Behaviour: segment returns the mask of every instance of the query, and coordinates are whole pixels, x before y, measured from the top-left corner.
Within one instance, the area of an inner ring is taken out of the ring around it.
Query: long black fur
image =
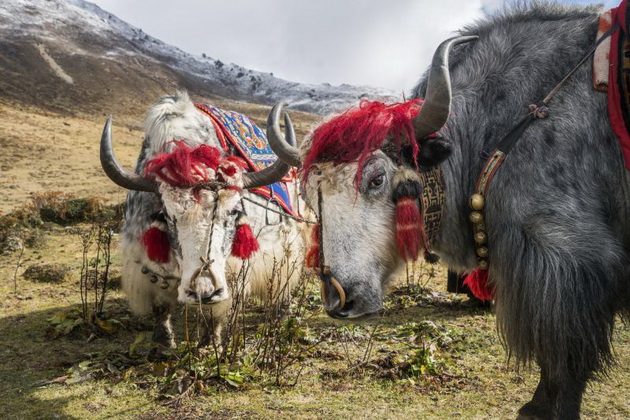
[[[585,383],[610,366],[613,359],[611,345],[615,313],[627,313],[630,308],[630,175],[624,168],[619,144],[610,127],[607,115],[606,95],[593,89],[590,58],[550,102],[551,117],[533,123],[518,141],[490,185],[485,207],[490,253],[490,279],[495,288],[498,327],[511,357],[519,363],[537,362],[541,369],[541,381],[532,401],[521,409],[521,414],[542,418],[578,418]],[[463,270],[474,268],[476,263],[468,203],[483,163],[483,152],[491,150],[510,127],[527,112],[527,105],[540,101],[569,71],[595,43],[598,9],[532,2],[513,6],[509,10],[463,30],[461,35],[479,35],[478,41],[456,47],[450,57],[453,94],[451,115],[440,135],[452,146],[452,155],[443,165],[447,193],[442,231],[433,246],[449,266]],[[424,97],[427,81],[423,78],[415,90],[415,97]]]

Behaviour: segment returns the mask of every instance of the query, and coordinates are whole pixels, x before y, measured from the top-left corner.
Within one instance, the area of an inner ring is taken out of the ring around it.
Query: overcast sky
[[[97,5],[164,42],[177,46],[187,52],[200,55],[204,53],[211,57],[228,63],[232,62],[254,70],[273,73],[277,76],[288,80],[307,83],[360,84],[389,88],[398,92],[408,92],[428,65],[435,47],[453,31],[484,16],[502,6],[504,0],[223,0],[132,0],[91,0]],[[593,1],[575,0],[563,0],[564,3],[589,4]],[[607,7],[615,6],[619,1],[603,0]]]

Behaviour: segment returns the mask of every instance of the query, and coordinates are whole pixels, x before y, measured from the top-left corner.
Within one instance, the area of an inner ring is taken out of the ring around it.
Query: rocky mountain
[[[2,0],[0,7],[0,98],[40,106],[54,110],[72,112],[78,111],[100,114],[118,112],[142,113],[157,97],[182,89],[188,90],[193,96],[212,100],[220,98],[269,105],[281,100],[287,100],[293,109],[322,114],[345,108],[362,98],[398,100],[391,91],[368,87],[300,84],[277,78],[271,74],[254,71],[205,56],[195,56],[163,42],[130,25],[93,4],[82,0]]]

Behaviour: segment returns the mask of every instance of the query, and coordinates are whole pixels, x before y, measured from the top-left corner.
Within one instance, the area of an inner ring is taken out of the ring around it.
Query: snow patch
[[[74,84],[74,81],[72,77],[66,73],[62,67],[48,54],[44,46],[44,45],[38,43],[36,46],[39,52],[42,57],[49,65],[56,75],[69,84]]]
[[[344,110],[359,103],[362,98],[390,102],[403,100],[400,95],[389,90],[365,86],[296,83],[275,77],[270,74],[251,70],[235,64],[225,63],[207,56],[203,57],[187,53],[176,47],[165,43],[147,34],[141,29],[131,25],[93,4],[83,0],[0,0],[0,33],[7,38],[34,38],[46,42],[50,49],[53,44],[73,54],[94,55],[112,60],[118,57],[130,57],[145,58],[167,67],[180,74],[191,76],[216,93],[229,99],[271,105],[280,101],[289,102],[289,108],[323,115]],[[56,74],[68,83],[72,83],[72,79],[63,70],[45,51],[39,50]],[[84,45],[87,38],[97,45],[104,46],[106,50],[91,51]]]

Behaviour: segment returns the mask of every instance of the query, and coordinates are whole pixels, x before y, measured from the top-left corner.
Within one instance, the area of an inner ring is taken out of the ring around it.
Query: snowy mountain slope
[[[289,102],[292,108],[314,113],[325,114],[356,104],[360,98],[399,100],[390,90],[344,85],[339,86],[300,84],[277,78],[268,73],[253,71],[234,64],[229,64],[204,56],[194,56],[156,39],[91,3],[81,0],[5,0],[0,3],[0,70],[4,71],[0,85],[0,96],[66,109],[74,105],[104,112],[121,103],[134,109],[147,99],[151,101],[163,94],[179,89],[186,89],[196,96],[211,98],[216,97],[269,105],[281,100]]]

